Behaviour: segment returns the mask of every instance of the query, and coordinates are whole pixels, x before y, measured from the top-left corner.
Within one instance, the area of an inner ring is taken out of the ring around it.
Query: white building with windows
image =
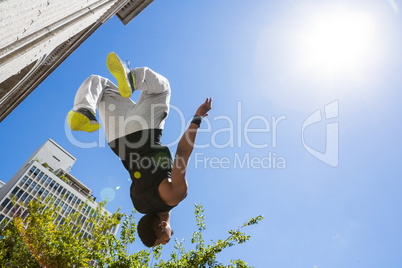
[[[78,211],[80,215],[77,220],[82,222],[82,226],[80,231],[84,237],[90,236],[90,227],[87,223],[87,219],[95,210],[98,204],[95,201],[91,191],[88,187],[73,176],[68,173],[76,160],[72,155],[51,139],[49,139],[31,155],[31,156],[21,167],[17,172],[0,190],[0,228],[4,226],[8,221],[5,219],[12,219],[13,215],[13,204],[11,201],[14,195],[17,203],[24,202],[29,202],[31,199],[40,197],[43,199],[51,196],[61,208],[60,213],[56,221],[60,223],[71,213]],[[115,226],[110,232],[116,234],[119,226]],[[87,201],[87,203],[79,210],[79,205]],[[111,213],[107,211],[111,216]]]

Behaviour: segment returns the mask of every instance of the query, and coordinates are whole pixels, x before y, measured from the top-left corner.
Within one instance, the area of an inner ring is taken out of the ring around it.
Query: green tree
[[[228,247],[246,242],[250,237],[241,232],[241,228],[256,224],[262,220],[262,215],[251,219],[239,227],[230,231],[227,237],[207,245],[203,239],[203,233],[206,229],[205,222],[204,210],[201,204],[195,204],[195,214],[197,229],[191,237],[192,249],[188,250],[184,249],[184,242],[180,242],[176,239],[174,250],[170,255],[170,259],[166,261],[160,259],[162,246],[155,247],[151,250],[141,250],[133,254],[129,254],[127,249],[135,240],[136,227],[134,215],[134,210],[130,215],[122,214],[118,210],[110,216],[104,211],[105,202],[100,202],[96,210],[85,220],[79,215],[78,211],[85,209],[86,203],[76,207],[77,211],[64,219],[60,219],[59,214],[61,209],[60,204],[56,205],[52,200],[33,200],[27,205],[24,211],[20,205],[20,212],[15,214],[14,219],[1,232],[3,238],[0,242],[0,264],[6,267],[92,267],[95,262],[101,267],[220,267],[249,267],[246,262],[239,260],[232,260],[229,265],[223,265],[216,260],[216,255],[224,249]],[[121,223],[120,237],[115,236],[109,231],[116,226]],[[87,237],[83,237],[82,228],[92,234]],[[152,265],[151,256],[158,262]],[[49,203],[48,208],[44,205]]]
[[[3,238],[0,242],[0,267],[20,268],[22,263],[27,267],[35,267],[39,268],[41,267],[28,249],[25,243],[21,238],[17,229],[12,222],[6,226],[6,228],[1,231]]]

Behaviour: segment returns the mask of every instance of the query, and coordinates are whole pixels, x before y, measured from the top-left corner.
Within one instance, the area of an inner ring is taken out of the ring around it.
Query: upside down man
[[[161,144],[161,138],[166,117],[168,116],[171,91],[168,79],[146,67],[129,69],[113,51],[107,56],[107,67],[118,82],[118,87],[106,78],[96,75],[92,75],[85,80],[76,93],[73,110],[68,113],[68,123],[71,129],[77,131],[93,132],[99,129],[100,125],[95,116],[96,110],[98,110],[105,129],[106,139],[111,149],[121,160],[131,177],[130,197],[136,210],[141,213],[145,214],[139,221],[137,229],[141,240],[147,247],[151,247],[168,243],[173,233],[170,223],[171,210],[181,202],[187,195],[187,182],[185,177],[189,158],[193,149],[197,132],[203,118],[211,108],[212,98],[208,98],[198,108],[190,125],[181,138],[178,144],[175,157],[173,161],[168,147]],[[136,103],[130,98],[134,90],[142,90]]]

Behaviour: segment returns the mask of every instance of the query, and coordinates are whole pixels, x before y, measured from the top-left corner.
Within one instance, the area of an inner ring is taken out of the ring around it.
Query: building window
[[[37,184],[38,183],[34,182],[30,185],[30,189],[32,190]]]
[[[44,193],[44,188],[40,188],[39,193],[38,191],[38,195],[42,195],[43,191]]]
[[[14,214],[20,214],[20,213],[23,209],[21,206],[15,205],[13,211]]]
[[[25,192],[22,190],[20,190],[17,195],[19,197]]]
[[[45,182],[48,177],[47,175],[44,175],[41,181],[43,184]]]
[[[40,180],[44,174],[45,173],[41,172],[38,177]]]
[[[70,202],[73,198],[73,194],[70,194],[70,192],[67,193],[67,195]]]
[[[32,200],[32,196],[28,196],[27,201],[28,202],[30,202]]]
[[[31,173],[35,171],[36,167],[34,166],[32,166],[30,170],[29,169],[30,173]]]
[[[47,178],[46,182],[45,183],[46,185],[50,185],[48,184],[52,181],[51,178]]]
[[[23,183],[29,178],[27,176],[23,176],[25,177],[20,181]]]
[[[67,215],[70,213],[72,208],[68,206],[67,209]]]
[[[61,194],[64,195],[66,193],[67,189],[64,188]]]
[[[26,183],[27,187],[28,186],[32,183],[32,179],[28,179]]]
[[[28,214],[28,211],[26,210],[22,213],[21,218],[24,219],[25,219]]]
[[[15,187],[12,191],[12,194],[15,195],[18,191],[19,190],[21,189],[19,187]]]
[[[55,181],[53,179],[50,184],[50,188],[51,186],[52,188],[55,183]]]
[[[11,202],[10,201],[7,207],[8,210],[11,210],[13,206],[13,203]]]
[[[74,196],[73,199],[72,203],[73,202],[74,204],[77,199],[77,196]]]
[[[40,188],[40,187],[41,186],[37,185],[34,190],[34,193],[38,192]]]
[[[2,203],[1,205],[4,207],[6,207],[10,200],[11,199],[6,198]]]
[[[63,187],[61,185],[57,190],[58,194],[59,193],[63,190]]]
[[[23,201],[27,198],[28,194],[26,193],[24,193],[21,198],[22,202]]]
[[[47,196],[49,192],[46,190],[45,190],[43,194],[43,197],[46,197]]]
[[[36,169],[34,173],[34,176],[37,176],[39,174],[40,170],[38,169]]]
[[[54,187],[52,188],[57,189],[59,187],[59,183],[56,183]]]

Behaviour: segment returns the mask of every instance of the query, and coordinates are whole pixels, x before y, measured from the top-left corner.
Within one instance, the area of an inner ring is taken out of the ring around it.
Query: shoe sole
[[[127,75],[125,70],[120,59],[119,58],[114,52],[111,52],[107,57],[107,66],[112,75],[116,78],[118,84],[118,88],[120,93],[122,97],[126,98],[130,98],[132,94],[132,91],[127,81]]]
[[[75,131],[93,132],[97,130],[101,127],[100,124],[91,124],[89,119],[88,118],[82,114],[74,111],[70,111],[68,115],[68,123],[71,129]]]

